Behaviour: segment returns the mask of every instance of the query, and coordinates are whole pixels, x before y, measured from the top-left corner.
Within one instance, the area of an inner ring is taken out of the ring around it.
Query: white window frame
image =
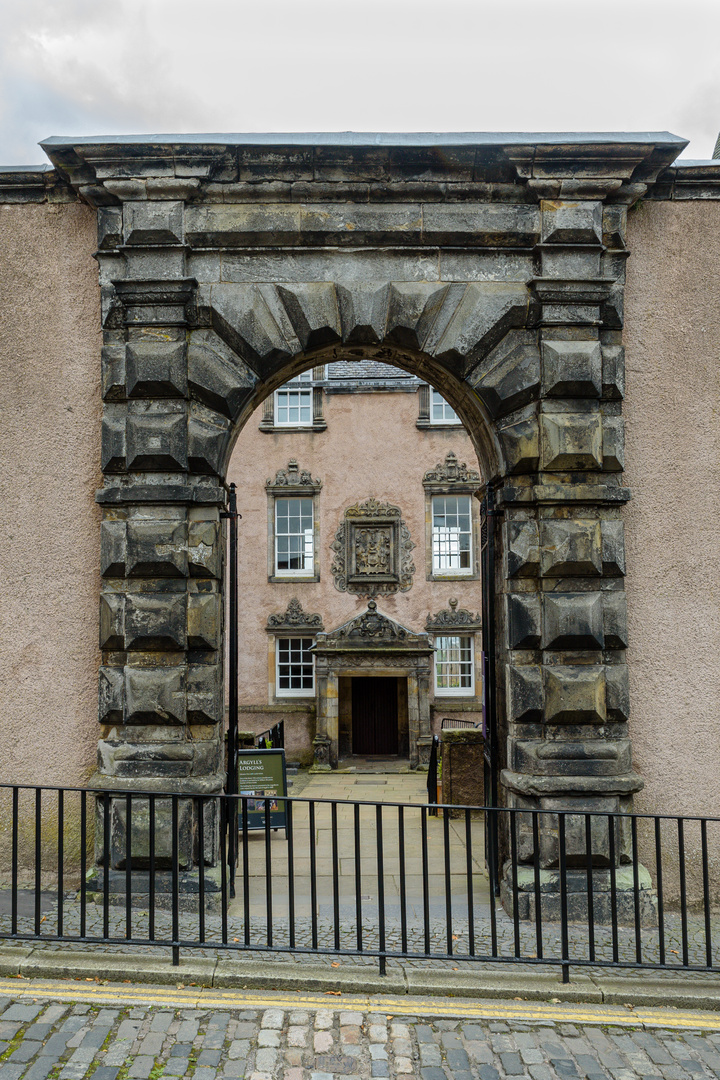
[[[461,425],[462,421],[453,408],[442,396],[440,392],[431,387],[430,390],[430,415],[429,422],[431,426],[448,426]],[[441,411],[441,417],[436,416],[436,408]]]
[[[281,673],[281,642],[307,642],[306,647],[300,646],[301,655],[306,654],[311,646],[315,644],[315,639],[310,635],[290,635],[284,636],[276,636],[275,641],[275,698],[302,697],[315,697],[315,656],[311,653],[311,676],[312,682],[311,687],[291,688],[284,688],[280,687]],[[289,677],[292,678],[292,643],[289,647],[290,660],[282,665],[290,668]],[[306,660],[300,659],[297,666],[305,669],[308,665]],[[301,672],[300,677],[305,678],[307,673]]]
[[[293,380],[285,384],[274,392],[274,414],[273,421],[275,427],[313,427],[313,403],[312,370],[308,370]],[[292,406],[289,401],[293,396],[297,397],[298,416],[305,407],[308,414],[307,419],[292,420],[288,419],[280,419],[280,413],[283,408],[287,412]],[[285,404],[281,404],[281,398],[285,399]]]
[[[475,658],[474,635],[448,634],[449,635],[435,635],[433,645],[435,652],[433,660],[434,682],[434,692],[437,697],[475,697]],[[461,686],[451,687],[439,685],[439,668],[441,661],[437,658],[441,647],[446,649],[457,648],[459,656],[457,661],[442,661],[443,664],[457,666],[460,679],[469,672],[461,670],[469,665],[470,682],[468,686]],[[469,659],[463,659],[463,650],[469,653]],[[457,642],[457,646],[444,644],[448,642]]]
[[[444,577],[472,576],[474,571],[472,495],[458,493],[450,495],[431,495],[431,522],[431,570],[433,578]],[[446,506],[448,499],[467,500],[468,531],[445,526],[435,526],[436,503],[442,499]],[[461,535],[467,535],[469,543],[468,552],[468,567],[440,566],[440,559],[451,559],[456,556],[459,563],[461,554],[460,539]],[[442,544],[448,549],[441,554],[437,549]]]
[[[273,501],[274,529],[274,577],[282,579],[289,578],[302,578],[311,579],[315,577],[315,508],[313,496],[289,495],[287,496],[275,496]],[[279,533],[278,528],[279,515],[278,511],[280,506],[292,500],[296,500],[302,503],[310,503],[310,527],[305,529],[303,533]],[[303,553],[305,565],[300,569],[279,568],[279,552],[278,537],[291,535],[304,537]]]

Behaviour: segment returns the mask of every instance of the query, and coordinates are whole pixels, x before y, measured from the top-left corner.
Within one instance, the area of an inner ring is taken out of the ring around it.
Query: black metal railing
[[[570,967],[720,972],[720,819],[439,805],[436,818],[428,805],[336,800],[46,788],[0,785],[0,940],[169,947],[176,963],[183,948],[371,957],[384,973],[388,959],[553,965],[568,979]],[[485,817],[505,856],[498,870],[503,906],[491,894],[493,845],[485,849]],[[237,899],[229,895],[229,823],[238,820]]]
[[[437,816],[438,792],[438,788],[440,776],[440,757],[439,753],[440,741],[439,736],[433,735],[430,751],[428,767],[427,781],[428,803],[431,807],[430,812],[433,816]]]
[[[271,728],[266,730],[256,737],[256,747],[259,749],[284,749],[284,721],[281,720]]]

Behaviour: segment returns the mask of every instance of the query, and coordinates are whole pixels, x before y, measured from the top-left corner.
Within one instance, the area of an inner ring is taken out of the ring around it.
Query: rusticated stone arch
[[[202,325],[189,331],[189,365],[210,383],[227,387],[224,406],[215,392],[192,379],[196,392],[229,419],[227,449],[213,464],[224,470],[236,438],[247,419],[267,395],[292,376],[332,359],[371,357],[410,371],[440,389],[462,418],[473,437],[485,477],[493,477],[505,473],[503,445],[495,430],[495,420],[531,400],[539,382],[538,331],[511,336],[510,344],[503,344],[513,328],[531,323],[538,310],[525,284],[491,288],[475,285],[438,285],[422,282],[305,282],[284,286],[214,286],[198,292],[195,318]],[[509,380],[501,362],[509,352],[520,379]],[[512,442],[512,432],[503,437]]]
[[[199,144],[52,146],[58,166],[98,210],[103,323],[102,563],[99,783],[113,789],[144,784],[163,790],[214,792],[222,788],[223,654],[221,520],[225,471],[236,435],[261,401],[292,375],[325,360],[362,351],[412,372],[435,385],[458,411],[474,441],[485,479],[492,482],[496,507],[498,719],[507,753],[501,786],[503,800],[518,807],[624,809],[642,782],[632,770],[628,724],[623,528],[622,332],[626,210],[680,148],[670,135],[480,141],[438,151],[421,136],[417,144],[317,144],[298,136],[301,148],[242,142]],[[559,852],[550,829],[541,833],[540,865],[551,890]],[[595,866],[608,864],[606,836],[593,839]],[[568,860],[583,857],[584,838],[569,831]],[[532,860],[533,836],[520,830],[519,859]],[[195,857],[190,823],[184,857],[188,867]]]

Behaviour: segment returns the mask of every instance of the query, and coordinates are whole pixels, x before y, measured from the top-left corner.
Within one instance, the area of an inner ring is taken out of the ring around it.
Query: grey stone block
[[[133,867],[145,868],[149,865],[150,843],[149,800],[133,798],[132,803],[131,832],[131,855]],[[156,798],[155,803],[155,860],[158,869],[169,869],[172,864],[172,812],[171,799]],[[112,798],[110,813],[111,843],[111,867],[120,870],[126,868],[127,802],[122,798]],[[192,850],[193,814],[192,801],[187,799],[178,799],[178,845],[179,865],[183,870],[190,864]],[[100,823],[99,835],[102,836],[102,827]],[[102,809],[98,804],[98,816]]]
[[[122,520],[104,520],[101,524],[101,574],[105,577],[123,577],[125,573],[126,543],[126,523]]]
[[[191,335],[187,358],[188,370],[188,387],[191,394],[210,408],[232,420],[238,416],[256,381],[254,373],[211,331],[196,330]]]
[[[603,623],[604,606],[602,593],[544,593],[543,598],[543,628],[542,649],[602,649],[604,644]]]
[[[347,344],[379,344],[384,336],[387,317],[389,285],[372,282],[353,282],[352,288],[339,284],[337,288],[337,292],[343,339]]]
[[[602,432],[602,453],[603,469],[608,472],[621,472],[624,468],[624,422],[621,416],[614,415],[605,415],[603,419]]]
[[[482,366],[470,373],[467,380],[484,403],[493,417],[500,417],[527,405],[539,396],[541,383],[541,361],[536,332],[526,330],[511,330],[491,352]]]
[[[108,402],[113,401],[124,401],[127,395],[126,384],[126,350],[124,344],[106,344],[101,351],[101,385],[103,399]]]
[[[535,473],[538,467],[540,458],[540,437],[537,417],[533,414],[518,419],[514,419],[498,428],[498,435],[501,441],[508,474]]]
[[[50,1072],[55,1066],[56,1063],[47,1058],[43,1057],[32,1063],[24,1075],[24,1080],[46,1080]]]
[[[187,371],[186,348],[184,341],[131,341],[126,347],[126,355],[125,359],[127,396],[131,398],[149,399],[185,397],[187,390]]]
[[[99,721],[105,723],[122,723],[123,715],[125,680],[124,669],[102,666],[99,670]]]
[[[560,665],[552,667],[544,665],[543,676],[545,695],[545,722],[551,724],[599,724],[604,722],[607,714],[606,699],[605,668],[600,665]]]
[[[123,207],[123,226],[125,242],[132,245],[179,243],[183,242],[183,203],[176,201],[157,201],[127,201]]]
[[[341,341],[341,331],[337,299],[334,286],[328,283],[320,282],[316,283],[290,286],[284,285],[278,286],[278,295],[284,306],[285,310],[303,350],[320,347]]]
[[[602,203],[598,201],[577,202],[543,201],[541,205],[542,217],[542,239],[544,243],[559,244],[600,244],[602,240]]]
[[[120,405],[106,404],[104,409],[101,433],[101,463],[103,472],[108,473],[124,472],[126,467],[126,406]]]
[[[509,519],[505,522],[507,559],[507,571],[508,577],[534,577],[538,576],[540,559],[539,546],[539,533],[538,522],[532,519],[526,520]]]
[[[579,398],[599,398],[602,391],[602,357],[600,343],[596,340],[569,340],[544,338],[542,342],[543,376],[543,394],[548,397]]]
[[[605,646],[611,649],[623,649],[627,647],[628,641],[627,614],[627,606],[626,595],[623,590],[603,593],[603,622]]]
[[[221,475],[226,451],[231,434],[230,422],[224,417],[199,402],[191,402],[189,407],[187,445],[188,463],[191,470],[203,474]]]
[[[506,598],[507,610],[507,639],[510,649],[533,649],[539,647],[541,636],[541,603],[538,594],[521,593],[519,594],[508,594]]]
[[[172,471],[188,469],[186,407],[184,403],[132,402],[127,419],[127,467],[131,470]]]
[[[150,649],[166,650],[184,649],[187,642],[186,617],[186,596],[184,591],[179,593],[140,593],[128,595],[126,599],[125,618],[125,630],[126,648],[146,651]],[[148,671],[143,674],[151,675],[159,673]],[[138,672],[133,672],[134,679]]]
[[[219,665],[205,664],[190,664],[187,670],[187,718],[190,723],[199,724],[216,723],[222,718],[222,670]]]
[[[123,649],[125,644],[125,597],[113,592],[104,591],[100,597],[100,611],[99,644],[101,649]]]
[[[600,520],[577,518],[573,520],[543,520],[540,524],[540,572],[542,577],[597,576],[602,575],[602,538]]]
[[[542,714],[544,698],[542,671],[539,665],[516,665],[508,664],[506,670],[506,679],[508,710],[509,717],[516,722],[538,722]]]
[[[219,578],[221,574],[221,547],[219,522],[215,520],[191,519],[188,525],[188,556],[189,572],[192,577],[205,578]]]
[[[7,1060],[15,1064],[19,1062],[27,1062],[37,1055],[42,1046],[41,1042],[27,1039],[24,1039],[12,1052]]]
[[[155,519],[149,520],[133,520],[127,522],[126,572],[128,577],[182,578],[188,575],[187,525],[184,521]]]
[[[573,412],[555,413],[542,412],[541,425],[542,468],[552,471],[566,471],[599,470],[603,464],[603,435],[600,413]]]
[[[215,650],[219,647],[222,618],[222,614],[219,594],[214,591],[187,595],[187,640],[189,647],[206,650]]]

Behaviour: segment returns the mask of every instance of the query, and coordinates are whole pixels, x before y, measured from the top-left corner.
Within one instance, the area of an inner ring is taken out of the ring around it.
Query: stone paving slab
[[[19,1001],[6,994],[0,1001],[0,1029],[8,1039],[0,1053],[0,1077],[5,1080],[156,1080],[166,1076],[196,1080],[371,1080],[375,1077],[428,1080],[678,1080],[701,1080],[720,1076],[720,1020],[697,1013],[664,1013],[660,1020],[593,1005],[533,1018],[528,1005],[523,1019],[517,1008],[486,1016],[466,1003],[466,1015],[409,997],[399,1011],[392,999],[332,1001],[310,997],[278,996],[271,1001],[249,996],[224,1003],[181,1002],[179,993],[137,989],[131,1002],[124,1000],[121,987],[107,1003],[88,998],[81,985],[53,983],[55,993],[67,995],[64,1001],[48,1000],[48,986],[31,983]],[[418,1015],[426,1006],[436,1014]]]

